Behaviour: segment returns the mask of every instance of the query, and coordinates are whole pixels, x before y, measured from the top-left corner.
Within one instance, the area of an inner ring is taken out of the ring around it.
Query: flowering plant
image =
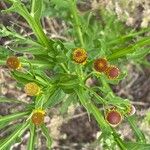
[[[26,94],[33,97],[32,103],[26,104],[25,102],[25,109],[20,112],[0,117],[0,128],[6,127],[8,123],[21,118],[22,122],[15,126],[15,131],[5,139],[0,139],[0,150],[9,149],[12,143],[16,140],[20,139],[22,135],[26,130],[30,129],[30,136],[28,144],[28,149],[33,150],[35,147],[36,130],[40,128],[47,141],[47,147],[51,149],[52,140],[47,127],[44,122],[44,118],[47,110],[60,104],[60,107],[69,107],[69,105],[78,103],[83,106],[90,116],[94,117],[98,124],[102,133],[98,140],[101,141],[109,138],[114,141],[116,146],[122,150],[133,149],[150,149],[150,145],[146,143],[145,137],[140,129],[136,125],[135,121],[136,119],[131,110],[134,107],[128,99],[123,99],[115,95],[111,88],[111,85],[117,84],[126,77],[127,73],[124,65],[130,60],[141,62],[149,52],[148,46],[150,42],[150,37],[147,36],[143,37],[139,35],[146,33],[149,29],[138,31],[129,30],[127,34],[124,30],[120,30],[115,27],[120,25],[119,21],[115,20],[113,14],[110,18],[114,19],[116,23],[112,24],[113,20],[109,20],[106,12],[102,11],[104,23],[100,23],[98,20],[94,19],[94,13],[90,12],[79,16],[76,0],[52,0],[49,2],[51,5],[53,16],[57,12],[66,22],[70,24],[71,32],[67,34],[72,37],[73,41],[68,41],[56,39],[52,39],[47,36],[43,30],[40,20],[42,16],[43,12],[44,2],[49,3],[45,0],[31,0],[30,7],[19,0],[7,0],[12,6],[8,9],[2,11],[5,13],[15,12],[22,16],[29,25],[34,33],[34,37],[25,37],[11,29],[1,25],[0,30],[0,36],[10,38],[13,42],[7,47],[1,46],[0,58],[1,56],[0,64],[5,65],[9,68],[11,76],[19,83],[21,83]],[[118,126],[123,120],[128,122],[132,128],[137,141],[128,142],[124,140],[114,127]],[[0,102],[24,103],[18,100],[9,100],[1,96]],[[87,80],[89,79],[96,79],[98,84],[92,86],[88,85]],[[46,71],[47,69],[52,71],[52,75],[48,75]],[[33,56],[32,59],[24,54],[29,54]],[[18,53],[23,55],[18,58],[16,55]],[[100,110],[98,106],[102,107],[104,110]],[[64,12],[65,16],[62,16],[62,12]]]

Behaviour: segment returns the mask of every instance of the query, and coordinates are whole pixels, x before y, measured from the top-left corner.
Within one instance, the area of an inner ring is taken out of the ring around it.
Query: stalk
[[[77,32],[77,35],[81,45],[83,48],[85,47],[83,38],[82,33],[80,26],[80,22],[78,17],[76,4],[74,0],[69,0],[71,5],[70,10],[73,16],[74,22],[75,23],[74,27]]]

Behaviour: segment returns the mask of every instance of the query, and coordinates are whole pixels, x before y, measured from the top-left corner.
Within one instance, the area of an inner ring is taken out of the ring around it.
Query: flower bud
[[[21,64],[19,60],[16,56],[11,56],[7,59],[6,64],[9,68],[16,70],[14,69],[18,69],[21,68]]]
[[[87,51],[86,53],[85,49],[80,48],[76,48],[73,52],[73,56],[72,56],[74,61],[79,64],[85,64],[87,59]]]
[[[134,115],[136,111],[136,109],[132,104],[129,108],[129,110],[127,114],[130,116]]]
[[[106,119],[109,124],[113,127],[114,127],[118,126],[121,122],[122,120],[122,116],[120,112],[115,109],[113,109],[109,110],[106,114]]]
[[[40,92],[40,88],[36,83],[32,82],[28,83],[27,83],[24,88],[25,93],[30,96],[35,96],[39,94]]]
[[[106,59],[104,58],[99,58],[95,60],[94,63],[94,69],[99,72],[105,72],[108,66],[108,63]]]
[[[120,70],[115,66],[109,66],[106,71],[107,72],[105,72],[109,79],[114,79],[118,78],[120,74]]]
[[[44,123],[44,121],[45,111],[44,111],[40,109],[36,109],[38,110],[34,110],[31,118],[33,124],[38,125],[42,125],[40,124]]]

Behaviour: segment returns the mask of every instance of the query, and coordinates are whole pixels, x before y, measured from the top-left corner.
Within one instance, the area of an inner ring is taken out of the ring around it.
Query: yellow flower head
[[[38,125],[42,125],[40,124],[44,123],[44,121],[45,111],[41,109],[36,109],[35,111],[34,109],[31,119],[33,124]]]
[[[6,64],[7,66],[12,69],[20,69],[21,68],[21,64],[19,60],[16,56],[11,56],[7,59]]]
[[[35,96],[39,94],[40,92],[40,88],[36,83],[32,82],[28,83],[27,83],[24,88],[25,93],[30,96]]]
[[[95,60],[94,63],[94,69],[99,72],[105,72],[106,68],[107,70],[108,64],[108,63],[106,59],[104,58],[99,58]]]
[[[74,48],[73,55],[73,59],[76,63],[81,64],[85,64],[87,59],[87,51],[86,53],[85,49],[80,48],[76,48],[75,50]]]

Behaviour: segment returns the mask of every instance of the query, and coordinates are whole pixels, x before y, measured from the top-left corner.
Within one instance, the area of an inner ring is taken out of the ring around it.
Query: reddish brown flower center
[[[106,59],[102,58],[95,60],[94,65],[94,69],[99,72],[104,72],[107,68],[108,64]]]
[[[75,55],[77,56],[75,57],[79,57],[83,56],[83,53],[81,51],[77,51]]]
[[[112,68],[109,73],[109,74],[111,77],[115,77],[118,76],[119,72],[118,69],[114,68]]]
[[[106,71],[106,73],[110,79],[114,79],[118,77],[120,73],[119,69],[118,68],[114,66],[110,66]]]
[[[112,111],[108,112],[108,113],[106,117],[107,120],[110,124],[115,125],[119,124],[121,120],[121,114],[119,112],[115,111]]]

